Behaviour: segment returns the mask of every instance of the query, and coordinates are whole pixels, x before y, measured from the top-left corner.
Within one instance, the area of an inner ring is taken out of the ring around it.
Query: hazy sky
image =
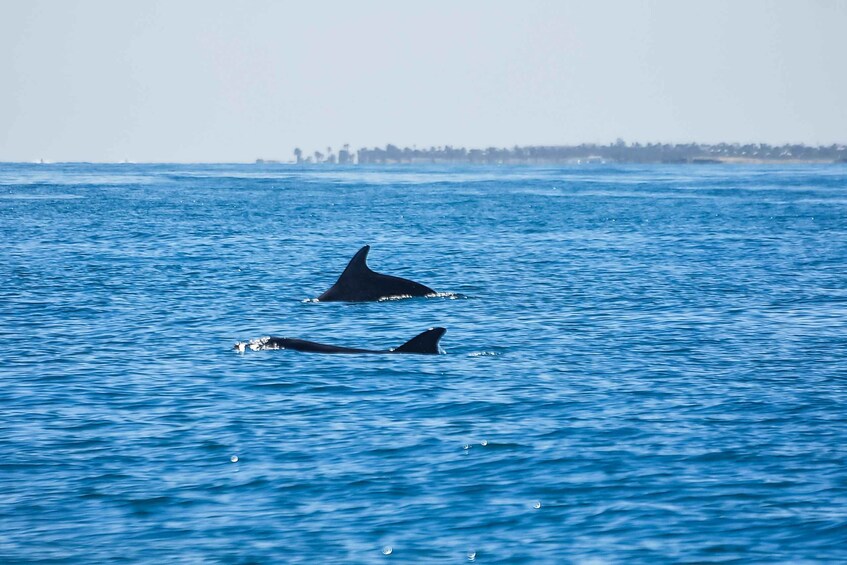
[[[625,141],[813,143],[847,143],[847,0],[769,1],[493,1],[234,1],[0,0],[0,161],[61,160],[116,161],[250,161],[258,157],[288,159],[297,145],[309,152],[329,146],[448,145],[475,147]]]

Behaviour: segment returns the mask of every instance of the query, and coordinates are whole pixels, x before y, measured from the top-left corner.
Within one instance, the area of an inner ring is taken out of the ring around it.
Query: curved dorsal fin
[[[401,346],[390,351],[394,353],[435,354],[440,353],[439,346],[439,341],[446,331],[444,327],[431,328],[414,337]]]
[[[339,281],[348,276],[359,275],[370,272],[372,271],[368,266],[366,261],[368,253],[370,249],[370,245],[365,245],[356,253],[350,261],[345,269],[339,277]]]
[[[365,244],[352,258],[333,286],[317,298],[318,301],[373,301],[389,297],[424,296],[431,294],[436,294],[434,290],[419,283],[399,277],[377,273],[369,268],[366,261],[370,246]]]

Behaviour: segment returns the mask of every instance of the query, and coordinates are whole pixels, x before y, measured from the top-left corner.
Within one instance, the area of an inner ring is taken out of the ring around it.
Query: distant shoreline
[[[741,158],[728,158],[704,160],[700,159],[668,161],[629,161],[605,159],[601,160],[582,160],[560,161],[552,160],[493,162],[483,162],[436,160],[404,161],[392,161],[376,163],[324,163],[285,161],[266,159],[256,159],[252,164],[261,165],[310,166],[333,165],[347,167],[353,167],[374,165],[393,166],[423,166],[462,165],[495,166],[532,166],[617,164],[618,165],[706,165],[710,164],[721,165],[820,165],[847,164],[847,160],[807,159],[763,159]]]
[[[118,165],[155,164],[182,164],[211,165],[240,164],[306,166],[414,165],[418,166],[473,165],[503,165],[546,166],[604,164],[755,165],[810,165],[847,164],[847,145],[809,146],[802,144],[789,144],[778,146],[763,144],[655,144],[625,143],[621,140],[609,145],[585,144],[573,146],[530,146],[506,148],[467,149],[462,147],[442,146],[426,148],[401,148],[390,144],[382,148],[362,148],[352,152],[347,144],[336,152],[327,147],[325,152],[316,151],[309,155],[296,148],[292,159],[259,158],[252,161],[56,161],[43,159],[25,162],[0,160],[0,164],[56,165],[61,164],[107,164]]]
[[[484,149],[444,146],[426,148],[408,147],[403,148],[390,144],[382,148],[362,148],[354,152],[346,144],[336,152],[327,147],[325,152],[317,151],[307,154],[299,148],[294,150],[294,160],[257,159],[256,164],[336,164],[343,165],[436,164],[541,165],[606,163],[663,164],[818,164],[847,163],[847,145],[809,146],[802,144],[787,144],[783,145],[726,143],[710,144],[625,143],[622,139],[606,145],[584,144],[572,146],[530,146],[506,148],[489,147]]]

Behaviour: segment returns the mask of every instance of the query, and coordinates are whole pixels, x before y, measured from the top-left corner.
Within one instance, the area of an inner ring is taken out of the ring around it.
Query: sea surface
[[[279,165],[1,164],[0,186],[0,563],[137,563],[832,563],[847,561],[847,166],[701,166],[439,167],[302,167]],[[355,252],[367,243],[372,269],[416,280],[440,291],[436,297],[368,303],[320,303],[312,300],[332,285]],[[287,350],[235,352],[233,344],[272,334],[373,350],[395,347],[433,325],[446,327],[442,355],[322,355]]]

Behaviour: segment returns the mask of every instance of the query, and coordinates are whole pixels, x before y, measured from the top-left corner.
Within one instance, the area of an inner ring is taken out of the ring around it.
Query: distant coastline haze
[[[305,151],[295,147],[292,160],[257,158],[255,164],[336,165],[467,164],[498,165],[600,164],[609,163],[716,164],[757,164],[778,163],[782,164],[847,163],[847,145],[809,146],[802,144],[786,144],[782,145],[725,143],[709,144],[627,143],[619,138],[614,143],[547,146],[528,146],[472,148],[445,146],[424,148],[404,147],[388,144],[384,147],[362,148],[354,152],[346,144],[335,153],[329,146],[325,151]]]
[[[366,147],[430,148],[435,147],[499,148],[610,145],[619,139],[642,144],[756,144],[828,147],[847,144],[847,73],[843,72],[847,41],[847,1],[768,2],[616,1],[487,1],[404,3],[375,2],[155,1],[144,2],[5,0],[0,6],[0,161],[183,162],[252,162],[259,158],[293,160],[294,149],[325,152],[329,140],[336,155],[346,143],[351,155]]]

